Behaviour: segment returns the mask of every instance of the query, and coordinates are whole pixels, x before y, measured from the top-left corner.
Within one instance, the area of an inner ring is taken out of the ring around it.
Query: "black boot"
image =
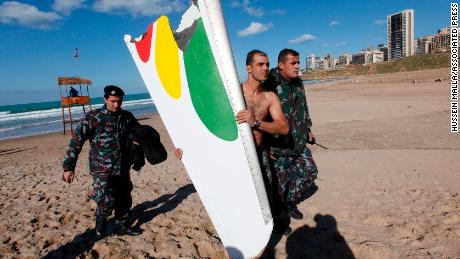
[[[294,218],[299,220],[303,218],[303,214],[298,210],[296,205],[292,203],[288,203],[290,204],[287,204],[287,211],[290,217]]]
[[[97,238],[102,238],[106,236],[107,232],[107,220],[105,217],[101,216],[97,215],[99,216],[96,216],[96,227],[95,229]]]
[[[122,235],[137,236],[143,233],[141,229],[134,229],[129,226],[129,217],[130,216],[126,215],[117,220],[115,220],[116,226],[116,234],[122,236]]]
[[[276,222],[273,228],[273,231],[274,233],[279,235],[283,235],[287,236],[287,235],[291,234],[292,230],[290,226],[285,224],[276,224]]]

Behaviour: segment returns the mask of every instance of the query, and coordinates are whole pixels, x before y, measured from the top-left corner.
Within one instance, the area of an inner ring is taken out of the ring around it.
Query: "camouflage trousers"
[[[91,196],[91,198],[97,203],[96,216],[101,216],[104,218],[108,218],[115,210],[115,219],[119,219],[129,213],[132,205],[132,199],[131,192],[133,188],[129,174],[115,175],[104,174],[98,173],[100,174],[92,174],[93,180],[93,190]]]
[[[270,167],[272,168],[271,173],[276,173],[279,196],[284,204],[291,203],[296,204],[302,201],[303,197],[307,195],[308,188],[317,177],[318,171],[317,167],[312,157],[311,150],[306,146],[299,155],[293,156],[279,157],[275,160],[269,159]],[[276,175],[273,175],[269,178],[272,178]]]
[[[259,164],[260,166],[265,188],[267,193],[267,195],[270,205],[271,209],[273,206],[273,200],[275,197],[273,196],[274,184],[276,185],[277,184],[273,181],[272,174],[270,167],[268,155],[268,151],[261,148],[257,148],[257,152]]]
[[[270,161],[268,153],[270,152],[261,148],[258,148],[257,151],[259,162],[261,169],[263,179],[271,212],[275,225],[277,226],[283,223],[281,219],[281,213],[284,207],[283,203],[279,197],[278,188],[278,181],[277,177],[274,177],[273,171]]]

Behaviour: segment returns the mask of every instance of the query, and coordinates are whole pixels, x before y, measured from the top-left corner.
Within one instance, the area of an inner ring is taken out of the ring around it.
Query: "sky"
[[[123,39],[124,34],[130,34],[136,37],[145,32],[149,24],[162,15],[168,16],[173,30],[177,29],[181,16],[190,4],[191,0],[19,0],[15,1],[0,1],[0,106],[5,105],[59,100],[57,76],[79,76],[94,80],[90,92],[91,96],[101,96],[105,85],[112,84],[121,86],[127,94],[146,93],[146,89]],[[221,3],[240,81],[246,80],[245,59],[247,52],[253,49],[260,49],[268,54],[272,67],[276,66],[278,52],[285,47],[297,50],[301,56],[301,68],[305,67],[305,60],[308,55],[324,56],[330,53],[336,58],[343,53],[351,54],[387,41],[386,16],[407,9],[414,9],[415,38],[423,36],[436,34],[437,30],[449,26],[450,20],[450,1],[440,0],[332,0],[325,1],[303,0],[222,0]],[[74,58],[75,48],[78,48],[78,60]]]

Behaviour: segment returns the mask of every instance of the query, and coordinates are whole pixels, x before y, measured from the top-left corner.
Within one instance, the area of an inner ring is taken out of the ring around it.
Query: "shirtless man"
[[[264,133],[282,135],[287,135],[289,132],[288,122],[282,110],[278,96],[273,92],[262,88],[262,82],[268,78],[269,64],[267,54],[259,50],[252,50],[247,54],[246,65],[246,69],[248,73],[248,79],[242,85],[244,97],[246,103],[247,109],[238,112],[236,118],[238,123],[242,123],[246,122],[251,126],[257,150],[259,160],[271,209],[274,222],[274,232],[280,234],[288,235],[291,231],[288,225],[284,224],[279,212],[280,200],[277,189],[278,185],[276,175],[271,172],[268,156],[269,151],[264,148],[263,141]]]
[[[258,149],[262,147],[263,133],[287,135],[289,131],[288,123],[282,111],[280,102],[276,94],[262,88],[262,82],[267,79],[269,70],[269,63],[267,55],[263,52],[259,50],[252,50],[247,54],[246,63],[246,69],[248,73],[248,79],[242,85],[242,87],[247,108],[237,113],[236,118],[238,123],[242,123],[247,122],[252,129],[256,146]],[[271,118],[271,122],[267,120],[269,114]]]

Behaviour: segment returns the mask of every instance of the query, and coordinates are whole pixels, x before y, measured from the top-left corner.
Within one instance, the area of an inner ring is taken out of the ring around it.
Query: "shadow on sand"
[[[283,235],[279,233],[275,233],[275,231],[273,231],[266,248],[265,249],[260,258],[264,259],[275,258],[275,248],[283,236]],[[307,199],[313,196],[318,190],[318,186],[314,183],[313,183],[302,198],[302,201]],[[285,224],[282,228],[281,226],[282,231],[281,232],[290,224],[290,217],[286,214],[282,214],[281,217],[282,217],[282,221],[286,223]]]
[[[136,222],[133,228],[140,228],[141,225],[150,221],[159,214],[168,212],[173,210],[192,193],[197,192],[192,184],[188,184],[177,189],[175,193],[171,194],[166,194],[152,201],[146,201],[132,208],[132,222]],[[85,253],[90,253],[88,257],[95,258],[99,257],[96,251],[92,250],[94,244],[100,240],[96,238],[94,229],[88,229],[80,235],[75,236],[73,240],[51,252],[41,258],[75,258]],[[113,234],[114,232],[113,223],[113,219],[109,220],[108,235]],[[157,206],[161,204],[158,208]]]
[[[351,250],[344,239],[340,234],[337,228],[337,223],[334,217],[330,215],[324,215],[318,214],[313,218],[316,223],[316,227],[312,228],[307,225],[302,226],[289,235],[286,244],[286,248],[287,258],[355,258]],[[266,248],[261,257],[265,259],[271,258],[275,258],[276,249],[275,248],[283,236],[281,234],[273,232],[268,243]],[[314,183],[305,195],[302,200],[306,200],[312,196],[318,191],[318,187]],[[290,219],[285,214],[283,219],[289,223]]]
[[[326,215],[316,214],[314,218],[316,225],[314,228],[307,225],[302,226],[293,232],[288,238],[286,244],[286,248],[287,258],[291,259],[294,258],[356,258],[343,237],[338,231],[336,219],[330,215]]]
[[[312,227],[305,225],[297,229],[291,234],[288,237],[286,243],[286,258],[291,259],[326,258],[347,258],[354,259],[355,257],[353,253],[343,237],[339,232],[337,228],[337,223],[334,217],[330,215],[315,214],[314,221],[316,222],[316,226]],[[266,253],[262,258],[275,258],[275,250],[273,246],[270,251],[272,253]]]

